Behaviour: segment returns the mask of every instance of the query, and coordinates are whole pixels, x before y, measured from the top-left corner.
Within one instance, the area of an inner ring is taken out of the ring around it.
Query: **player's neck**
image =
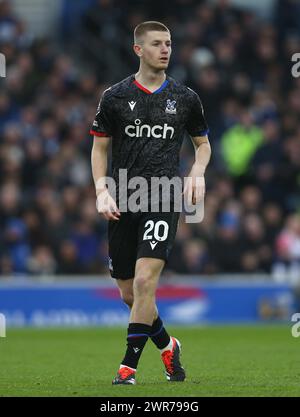
[[[164,70],[158,71],[156,72],[150,69],[144,69],[140,68],[138,72],[135,75],[135,79],[142,85],[151,91],[154,91],[161,86],[164,82],[166,78],[166,75]]]

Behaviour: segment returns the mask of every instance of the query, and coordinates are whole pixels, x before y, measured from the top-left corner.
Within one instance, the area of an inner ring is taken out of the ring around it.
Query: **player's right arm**
[[[112,139],[113,128],[111,118],[111,106],[109,101],[108,88],[103,94],[98,107],[96,116],[91,129],[90,132],[94,137],[91,155],[91,160],[92,172],[96,190],[97,201],[96,205],[98,212],[102,214],[107,220],[119,220],[120,213],[115,201],[110,194],[105,181],[107,170],[108,151],[110,142]]]
[[[92,172],[96,191],[97,201],[96,205],[98,212],[102,214],[107,220],[119,220],[120,213],[115,201],[111,196],[106,186],[105,178],[107,170],[108,149],[111,138],[109,137],[99,137],[94,135],[93,145],[91,155],[91,160]]]

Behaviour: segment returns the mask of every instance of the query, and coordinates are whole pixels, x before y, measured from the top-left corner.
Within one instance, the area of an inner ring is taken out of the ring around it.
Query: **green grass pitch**
[[[169,397],[234,396],[300,396],[300,339],[291,336],[291,325],[287,325],[211,327],[170,327],[170,333],[180,339],[183,348],[182,362],[187,372],[187,380],[182,383],[171,383],[166,381],[159,353],[151,341],[147,343],[138,368],[136,386],[112,386],[111,382],[116,373],[120,361],[124,355],[126,330],[118,328],[41,330],[33,329],[8,329],[6,338],[0,338],[0,396],[50,396],[149,397],[163,396]]]

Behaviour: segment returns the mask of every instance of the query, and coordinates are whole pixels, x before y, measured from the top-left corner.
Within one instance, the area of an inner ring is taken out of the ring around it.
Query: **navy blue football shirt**
[[[160,88],[152,93],[137,82],[133,74],[122,81],[104,91],[98,107],[96,116],[90,132],[94,136],[112,136],[112,176],[118,184],[118,175],[119,169],[126,169],[128,180],[133,177],[140,176],[148,180],[152,177],[160,177],[164,176],[171,178],[178,175],[180,150],[186,130],[190,136],[205,136],[208,132],[208,127],[204,116],[202,104],[197,93],[168,76]]]

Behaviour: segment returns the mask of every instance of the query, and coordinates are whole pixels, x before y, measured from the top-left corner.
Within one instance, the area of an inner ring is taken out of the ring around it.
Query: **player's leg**
[[[132,384],[136,382],[134,378],[138,363],[146,343],[151,333],[154,316],[156,312],[155,297],[155,293],[160,274],[164,265],[164,261],[159,259],[153,259],[148,258],[137,260],[135,270],[135,276],[133,282],[133,304],[131,310],[128,330],[127,343],[127,347],[125,355],[123,359],[117,376],[112,384]],[[122,288],[125,289],[125,286],[121,284]]]
[[[156,346],[159,349],[163,352],[169,344],[171,340],[170,336],[169,336],[159,315],[157,306],[155,306],[155,311],[152,326],[150,337],[153,342]],[[117,283],[120,292],[120,296],[123,301],[128,307],[131,310],[133,303],[134,298],[133,289],[133,279],[123,280],[118,278]]]
[[[140,224],[139,229],[139,237],[138,258],[146,259],[147,257],[160,259],[167,263],[169,254],[173,245],[177,228],[179,214],[174,212],[168,213],[160,212],[162,213],[148,213],[143,216],[143,220]],[[170,337],[159,315],[157,316],[152,324],[151,338],[161,353],[161,357],[165,367],[167,379],[171,381],[183,381],[185,378],[185,372],[180,362],[180,358],[181,346],[179,341],[173,337]]]
[[[118,279],[117,283],[119,287],[121,297],[131,310],[130,321],[128,329],[127,346],[126,353],[122,361],[117,378],[112,382],[115,384],[124,384],[135,383],[135,374],[139,359],[149,336],[155,344],[160,350],[161,354],[166,370],[167,379],[171,381],[183,381],[185,376],[184,371],[179,361],[180,349],[180,343],[174,338],[169,336],[157,311],[155,300],[155,293],[159,277],[164,264],[164,261],[158,259],[142,258],[137,261],[135,279],[124,280]],[[148,326],[143,323],[146,322]]]
[[[162,245],[158,245],[159,251],[155,250],[157,258],[151,259],[151,252],[148,251],[148,243],[140,239],[138,258],[142,258],[143,252],[147,258],[138,260],[136,264],[135,277],[134,281],[130,280],[117,280],[122,299],[132,309],[127,339],[128,343],[126,353],[117,376],[113,382],[115,384],[131,384],[135,383],[135,371],[143,349],[149,336],[161,351],[166,370],[167,380],[182,381],[185,377],[184,371],[179,361],[180,345],[176,339],[168,335],[158,314],[155,302],[155,292],[160,274],[164,264],[164,259],[158,258],[167,258],[166,254],[170,249],[170,244],[174,239],[178,218],[177,214],[166,217],[166,220],[160,220],[163,224],[167,221],[171,232],[164,237],[169,239]],[[143,229],[147,221],[147,217],[144,222],[140,222],[140,227],[139,236],[144,236]]]
[[[155,294],[159,278],[165,262],[161,259],[145,258],[141,258],[136,261],[135,275],[133,285],[134,302],[131,311],[129,323],[137,322],[144,323],[152,327],[153,321],[156,311]]]
[[[133,278],[131,279],[117,279],[116,281],[119,288],[120,294],[120,296],[122,300],[128,307],[131,310],[133,303],[134,298],[133,287]],[[158,318],[158,310],[156,305],[155,307],[155,311],[153,320],[152,331],[153,334],[155,334],[161,329],[157,327],[159,325],[157,320]]]
[[[109,222],[109,245],[110,267],[111,276],[115,278],[120,291],[121,298],[124,302],[131,310],[133,303],[133,277],[135,274],[135,266],[137,254],[137,239],[133,236],[136,229],[136,224],[132,215],[126,215],[123,213],[119,222]],[[132,368],[135,364],[140,355],[135,354],[134,362],[130,361],[126,365],[126,361],[121,364],[117,377],[113,381],[114,384],[135,384],[135,368]],[[157,307],[155,306],[150,335],[153,341],[156,341],[156,345],[160,348],[165,344],[164,339],[170,340],[169,336],[164,334],[161,321],[158,316]],[[128,334],[132,333],[132,326],[128,326]],[[135,346],[136,351],[140,348]],[[133,366],[128,366],[130,364]]]
[[[117,279],[116,281],[119,288],[120,294],[120,296],[122,300],[128,307],[131,310],[133,303],[133,278],[125,280],[123,279]]]
[[[135,267],[137,252],[137,230],[134,217],[129,213],[122,213],[119,222],[109,222],[108,232],[110,267],[110,271],[112,278],[116,279],[118,286],[119,286],[122,299],[130,306],[131,302],[132,284],[135,271]],[[117,376],[113,381],[113,384],[135,384],[135,369],[121,365],[118,371]]]

